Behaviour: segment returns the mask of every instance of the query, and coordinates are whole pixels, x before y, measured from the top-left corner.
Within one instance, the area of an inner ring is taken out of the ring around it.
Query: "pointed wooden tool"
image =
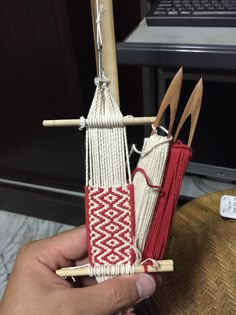
[[[170,120],[168,128],[168,137],[172,136],[171,135],[175,117],[177,109],[180,96],[183,78],[183,68],[181,67],[176,74],[172,80],[165,94],[161,104],[159,108],[159,110],[153,125],[156,128],[160,125],[161,119],[168,106],[170,106]]]
[[[183,113],[175,133],[173,140],[175,142],[177,139],[179,135],[181,129],[189,116],[190,116],[191,120],[191,122],[189,136],[187,144],[190,148],[192,143],[192,142],[197,123],[202,101],[203,89],[203,82],[202,78],[201,78],[196,85],[190,96]]]
[[[164,255],[170,229],[179,197],[180,190],[185,171],[192,154],[191,145],[197,122],[200,110],[203,91],[203,83],[201,78],[196,85],[187,103],[174,136],[174,140],[170,147],[169,155],[162,187],[164,193],[159,196],[154,213],[151,225],[143,253],[143,259],[151,258],[156,259],[161,259]],[[189,137],[187,145],[177,141],[181,129],[186,120],[191,115],[191,123]]]

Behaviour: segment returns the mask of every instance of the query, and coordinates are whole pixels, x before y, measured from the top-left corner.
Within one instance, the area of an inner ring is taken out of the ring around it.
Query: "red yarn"
[[[132,179],[136,173],[139,172],[143,175],[146,181],[147,185],[151,188],[153,188],[161,191],[161,186],[155,185],[153,185],[150,181],[146,172],[143,168],[138,167],[138,168],[135,169],[132,173]]]
[[[156,206],[152,222],[146,242],[143,254],[143,259],[151,258],[156,259],[162,259],[164,254],[172,221],[178,200],[182,182],[185,171],[192,154],[191,148],[184,144],[178,141],[171,145],[167,162],[166,169],[164,177],[162,186],[163,194],[160,194]]]

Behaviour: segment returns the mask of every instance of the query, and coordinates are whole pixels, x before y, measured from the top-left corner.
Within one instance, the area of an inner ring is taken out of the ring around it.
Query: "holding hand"
[[[156,288],[156,282],[153,277],[147,274],[140,274],[124,276],[118,276],[98,284],[91,279],[81,277],[80,284],[87,287],[74,288],[69,282],[55,274],[55,271],[60,268],[84,264],[87,254],[86,230],[84,226],[70,230],[44,240],[30,242],[23,247],[16,260],[15,265],[11,274],[0,306],[0,315],[109,315],[119,311],[127,309],[153,294]],[[157,284],[159,279],[157,276]]]

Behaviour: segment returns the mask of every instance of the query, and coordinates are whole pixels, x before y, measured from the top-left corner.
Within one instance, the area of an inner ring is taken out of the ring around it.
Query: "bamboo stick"
[[[81,120],[79,119],[61,119],[59,120],[44,120],[42,124],[43,124],[44,127],[80,127],[81,123]],[[156,118],[156,117],[152,116],[154,117],[124,117],[124,125],[128,126],[133,125],[149,125],[153,124]]]
[[[100,5],[103,5],[106,11],[102,17],[101,22],[101,29],[103,45],[102,48],[102,54],[103,66],[105,74],[109,79],[111,83],[110,84],[111,89],[114,99],[119,106],[119,89],[118,78],[117,61],[116,50],[115,31],[114,27],[113,4],[113,0],[99,0]],[[96,57],[97,62],[97,56],[96,33],[96,0],[91,0],[91,7],[93,26],[94,37],[94,41]],[[97,64],[98,67],[98,61]]]
[[[145,265],[140,265],[134,266],[134,269],[135,273],[142,273],[146,272],[150,273],[165,272],[171,272],[175,269],[174,268],[173,260],[161,260],[155,262],[155,265],[151,266],[152,265],[143,266]],[[89,268],[88,264],[83,266],[73,267],[63,268],[56,270],[56,274],[62,277],[83,276],[87,276],[91,273],[89,273]],[[105,274],[105,276],[109,276],[109,274]],[[109,270],[109,264],[108,266],[107,270]]]

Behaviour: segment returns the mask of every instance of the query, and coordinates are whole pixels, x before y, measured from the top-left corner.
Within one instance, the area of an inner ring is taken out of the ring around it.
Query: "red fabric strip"
[[[134,211],[134,189],[132,184],[119,187],[112,187],[108,188],[85,186],[85,193],[86,223],[87,229],[89,263],[93,266],[95,264],[122,264],[133,263],[135,258],[134,251],[135,222]]]
[[[163,194],[160,195],[158,199],[149,233],[146,242],[143,254],[143,259],[151,258],[156,259],[162,259],[165,251],[166,245],[168,238],[169,232],[173,218],[177,204],[184,174],[190,158],[191,158],[192,152],[191,148],[184,144],[179,141],[171,145],[167,162],[166,169],[164,177],[162,186]]]

